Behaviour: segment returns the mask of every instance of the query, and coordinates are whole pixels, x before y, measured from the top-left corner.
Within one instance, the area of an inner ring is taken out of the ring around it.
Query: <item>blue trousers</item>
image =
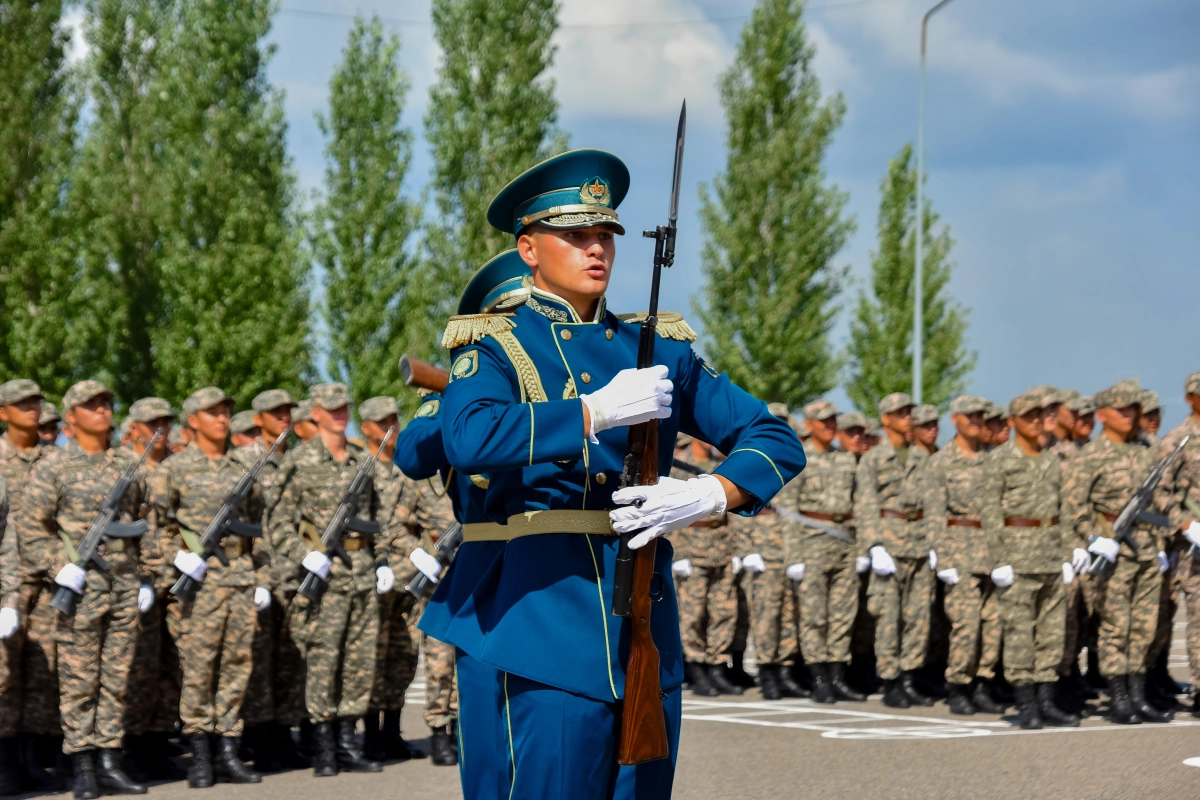
[[[486,666],[458,650],[460,768],[465,800],[553,800],[660,800],[671,796],[682,714],[680,686],[669,692],[664,702],[671,757],[631,767],[618,767],[617,748],[620,726],[619,706],[578,695]]]

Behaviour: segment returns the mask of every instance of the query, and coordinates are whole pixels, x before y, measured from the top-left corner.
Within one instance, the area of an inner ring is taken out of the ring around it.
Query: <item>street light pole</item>
[[[933,15],[953,0],[941,0],[924,15],[921,25],[920,49],[919,104],[917,144],[916,221],[914,288],[913,368],[912,392],[914,403],[920,405],[923,401],[923,205],[925,88],[927,25]]]

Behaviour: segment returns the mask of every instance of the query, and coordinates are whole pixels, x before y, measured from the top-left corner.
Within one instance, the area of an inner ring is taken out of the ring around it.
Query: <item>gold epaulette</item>
[[[658,318],[657,333],[662,337],[681,341],[696,342],[697,335],[680,313],[668,311],[659,311]],[[631,323],[642,323],[647,317],[649,312],[641,312],[633,314],[618,314],[617,317],[624,322]]]
[[[494,314],[460,315],[451,317],[446,326],[442,339],[442,346],[447,349],[475,343],[487,336],[510,331],[515,325],[511,319],[516,315],[510,314]]]

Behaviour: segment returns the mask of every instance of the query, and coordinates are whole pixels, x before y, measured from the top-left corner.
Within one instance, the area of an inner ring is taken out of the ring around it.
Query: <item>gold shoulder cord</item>
[[[517,338],[511,329],[491,335],[504,351],[516,371],[521,391],[521,402],[530,402],[534,403],[547,402],[548,397],[543,387],[538,370]]]

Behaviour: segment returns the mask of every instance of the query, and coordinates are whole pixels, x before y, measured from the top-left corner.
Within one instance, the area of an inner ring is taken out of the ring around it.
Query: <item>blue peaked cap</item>
[[[577,149],[555,156],[531,168],[509,183],[493,200],[487,212],[487,220],[498,230],[519,236],[524,228],[537,223],[561,231],[605,224],[614,227],[618,233],[625,233],[615,211],[628,192],[630,181],[628,168],[618,157],[608,152],[594,149]]]
[[[518,304],[529,296],[532,279],[530,269],[520,257],[516,249],[510,249],[494,257],[477,270],[468,282],[462,293],[458,306],[458,315],[472,315],[491,312]]]

